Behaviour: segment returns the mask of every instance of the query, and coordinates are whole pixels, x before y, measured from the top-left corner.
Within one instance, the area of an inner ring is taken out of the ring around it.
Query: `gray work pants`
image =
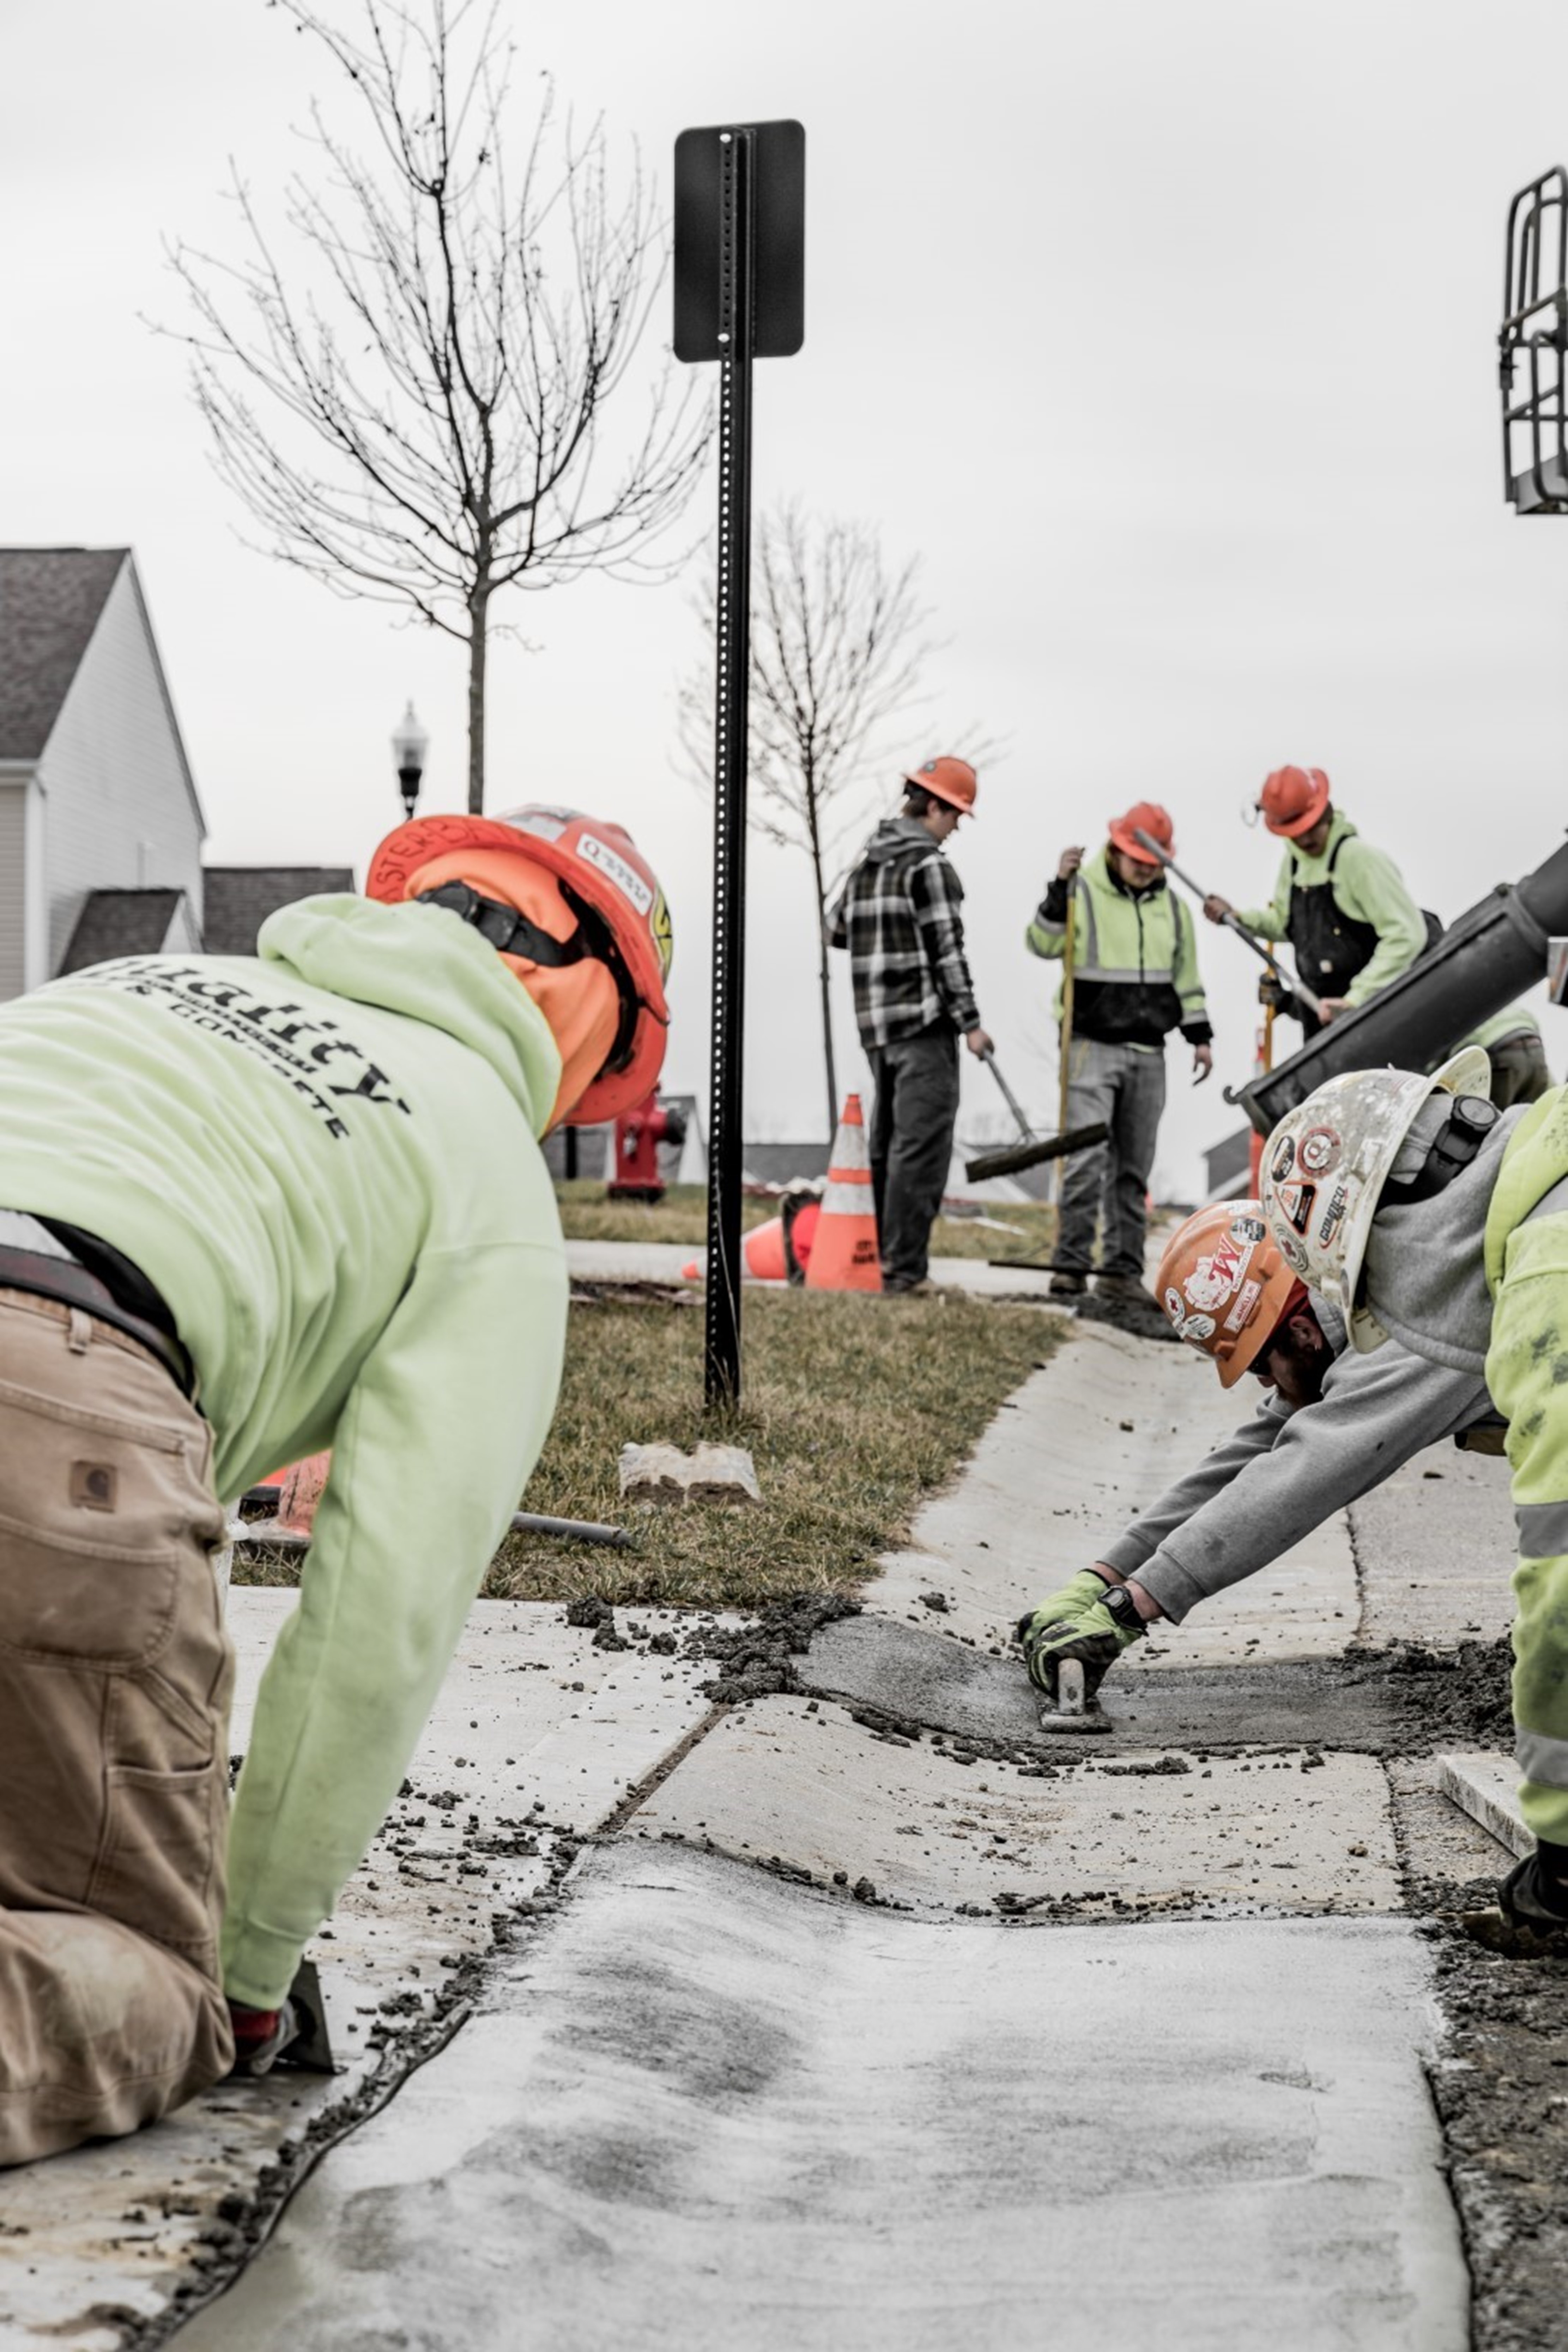
[[[1108,1143],[1071,1156],[1065,1161],[1056,1261],[1061,1267],[1087,1273],[1091,1269],[1096,1223],[1103,1207],[1104,1229],[1100,1271],[1140,1277],[1143,1276],[1147,1191],[1165,1094],[1164,1052],[1079,1038],[1070,1045],[1067,1120],[1069,1129],[1103,1121],[1110,1130]]]
[[[884,1286],[896,1290],[924,1280],[928,1271],[930,1234],[945,1190],[959,1102],[958,1040],[954,1030],[944,1024],[868,1052],[876,1088],[868,1143]]]

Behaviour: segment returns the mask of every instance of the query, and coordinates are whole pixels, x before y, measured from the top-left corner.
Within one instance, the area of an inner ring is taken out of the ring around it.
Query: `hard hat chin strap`
[[[1403,1181],[1390,1178],[1386,1194],[1391,1205],[1411,1205],[1436,1196],[1475,1160],[1485,1139],[1501,1114],[1495,1106],[1483,1098],[1468,1096],[1456,1097],[1447,1121],[1429,1148],[1425,1164],[1414,1178]]]
[[[616,1035],[599,1075],[617,1072],[629,1065],[639,1008],[635,987],[608,923],[563,881],[557,886],[577,918],[577,930],[563,941],[514,907],[485,897],[468,884],[456,878],[418,895],[415,903],[436,905],[455,912],[501,954],[514,954],[545,969],[563,969],[592,958],[605,963],[616,982],[621,1013]]]

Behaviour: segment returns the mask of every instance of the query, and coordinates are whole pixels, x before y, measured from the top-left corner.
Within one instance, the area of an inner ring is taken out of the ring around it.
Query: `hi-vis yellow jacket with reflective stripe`
[[[1077,1034],[1104,1042],[1158,1047],[1175,1027],[1194,1045],[1208,1042],[1212,1035],[1196,957],[1194,923],[1191,909],[1162,882],[1144,893],[1130,892],[1113,877],[1103,847],[1083,864],[1074,881],[1074,1030]],[[1030,952],[1050,960],[1063,957],[1068,887],[1054,878],[1025,937]],[[1060,1017],[1063,992],[1058,986],[1055,1009]]]

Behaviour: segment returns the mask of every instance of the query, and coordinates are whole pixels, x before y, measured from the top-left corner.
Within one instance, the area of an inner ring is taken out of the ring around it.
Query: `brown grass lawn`
[[[568,1239],[611,1242],[668,1242],[700,1248],[706,1241],[706,1188],[697,1185],[673,1185],[657,1206],[609,1202],[603,1182],[576,1180],[556,1184],[563,1233]],[[949,1216],[938,1218],[930,1245],[932,1256],[987,1257],[1050,1255],[1057,1216],[1053,1207],[1029,1203],[1019,1206],[997,1205],[987,1209],[984,1215],[1016,1230],[999,1232],[994,1223]],[[742,1222],[747,1230],[778,1213],[775,1200],[746,1198],[742,1202]]]
[[[951,1479],[1006,1397],[1051,1354],[1068,1327],[1039,1307],[993,1305],[953,1293],[902,1299],[784,1290],[746,1295],[743,1329],[743,1408],[731,1423],[705,1426],[701,1409],[703,1317],[700,1307],[620,1302],[573,1307],[563,1393],[552,1433],[522,1504],[532,1512],[622,1523],[636,1529],[637,1549],[628,1552],[512,1535],[500,1548],[483,1589],[490,1596],[558,1600],[593,1592],[611,1601],[753,1608],[787,1591],[854,1588],[879,1554],[903,1542],[921,1501]],[[619,1502],[616,1465],[623,1443],[664,1440],[689,1448],[707,1434],[751,1448],[763,1497],[760,1507],[691,1506],[627,1514]],[[236,1581],[295,1582],[298,1561],[279,1558],[236,1571]]]

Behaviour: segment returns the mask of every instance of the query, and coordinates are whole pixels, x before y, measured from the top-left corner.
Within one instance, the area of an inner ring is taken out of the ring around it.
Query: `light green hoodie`
[[[258,959],[145,958],[98,966],[0,1008],[0,1205],[47,1215],[100,1235],[139,1265],[168,1302],[199,1379],[198,1401],[215,1433],[215,1481],[226,1500],[277,1466],[330,1445],[334,1457],[300,1591],[266,1671],[233,1815],[224,1950],[226,1989],[235,2000],[271,2008],[384,1818],[422,1730],[488,1562],[534,1465],[552,1416],[563,1345],[567,1281],[553,1194],[536,1140],[559,1087],[560,1058],[545,1021],[490,947],[447,910],[331,897],[300,901],[265,924]]]

